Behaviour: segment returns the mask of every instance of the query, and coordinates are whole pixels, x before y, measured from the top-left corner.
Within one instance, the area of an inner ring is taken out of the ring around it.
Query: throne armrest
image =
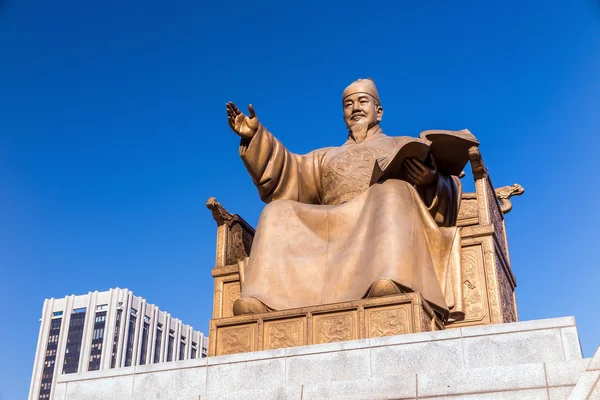
[[[206,205],[212,212],[213,217],[218,226],[217,232],[216,261],[215,267],[222,267],[236,264],[249,256],[251,249],[255,231],[243,218],[236,214],[230,214],[213,196],[207,200]]]

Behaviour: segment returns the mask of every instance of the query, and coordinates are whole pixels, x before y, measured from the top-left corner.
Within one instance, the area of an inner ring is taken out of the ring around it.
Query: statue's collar
[[[376,138],[380,137],[384,134],[381,129],[380,124],[377,124],[369,129],[367,132],[366,138],[361,142],[359,143],[363,143]],[[346,144],[357,144],[350,133],[348,133],[348,138],[346,142]]]

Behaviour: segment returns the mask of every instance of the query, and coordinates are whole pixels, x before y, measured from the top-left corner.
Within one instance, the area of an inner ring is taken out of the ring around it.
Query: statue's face
[[[346,97],[343,102],[344,114],[344,118],[346,125],[349,129],[354,126],[360,124],[367,124],[369,129],[370,128],[376,125],[381,121],[383,113],[383,109],[371,95],[364,93],[355,93]]]

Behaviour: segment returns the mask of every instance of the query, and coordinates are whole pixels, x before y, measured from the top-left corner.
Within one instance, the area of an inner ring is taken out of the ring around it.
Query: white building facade
[[[29,400],[50,400],[58,375],[106,369],[192,359],[206,357],[209,339],[201,333],[153,305],[147,303],[145,299],[135,296],[130,290],[117,288],[104,292],[91,292],[86,295],[77,296],[73,295],[60,299],[45,299],[29,395]]]

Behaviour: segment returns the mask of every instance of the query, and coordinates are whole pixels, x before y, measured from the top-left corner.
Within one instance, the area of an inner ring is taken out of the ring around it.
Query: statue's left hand
[[[404,166],[406,170],[408,176],[411,180],[413,184],[421,185],[424,186],[429,185],[435,182],[438,174],[436,164],[432,155],[431,157],[431,167],[425,164],[415,158],[410,158],[405,161]]]

